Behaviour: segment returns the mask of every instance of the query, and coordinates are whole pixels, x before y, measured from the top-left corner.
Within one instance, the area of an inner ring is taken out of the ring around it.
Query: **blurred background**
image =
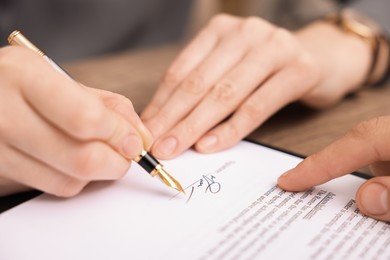
[[[214,15],[221,12],[241,16],[259,16],[277,25],[293,30],[303,26],[304,25],[309,22],[324,16],[327,13],[331,11],[336,10],[337,6],[336,2],[331,0],[195,0],[192,11],[192,17],[189,29],[189,34],[192,35],[202,27],[206,25],[208,20]]]
[[[7,37],[15,29],[21,30],[30,39],[58,61],[66,61],[134,48],[143,48],[169,44],[177,42],[186,42],[194,36],[201,28],[205,26],[212,16],[220,12],[241,16],[259,16],[275,24],[292,30],[296,29],[313,20],[321,17],[335,8],[334,0],[118,0],[114,1],[90,0],[0,0],[0,46],[7,45]]]

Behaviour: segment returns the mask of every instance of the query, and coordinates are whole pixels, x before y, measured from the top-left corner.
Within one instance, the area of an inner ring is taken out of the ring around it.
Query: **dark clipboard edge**
[[[32,191],[11,195],[4,197],[0,198],[0,214],[27,201],[36,197],[41,194],[42,194],[42,192],[35,190],[33,191]],[[248,139],[243,139],[246,141],[259,145],[278,151],[295,156],[301,158],[305,158],[305,156],[277,147],[271,145]],[[368,175],[363,173],[357,172],[353,172],[352,175],[366,179],[370,179],[372,177]]]
[[[42,194],[42,192],[37,190],[31,190],[33,191],[29,191],[10,195],[4,197],[0,197],[0,214],[4,213],[4,212],[21,204],[36,197],[41,194]]]

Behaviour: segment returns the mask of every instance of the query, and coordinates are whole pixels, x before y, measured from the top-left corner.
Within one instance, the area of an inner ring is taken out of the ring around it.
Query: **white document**
[[[365,180],[351,175],[343,177],[305,192],[293,193],[280,190],[276,185],[276,178],[285,171],[295,166],[301,159],[285,153],[244,141],[231,149],[216,154],[202,155],[190,150],[175,160],[165,162],[165,167],[184,187],[187,195],[179,194],[151,177],[135,164],[125,178],[118,181],[94,183],[86,188],[80,195],[70,199],[62,199],[47,195],[42,195],[0,215],[0,259],[212,259],[390,259],[390,225],[364,216],[357,209],[354,199],[355,191]]]

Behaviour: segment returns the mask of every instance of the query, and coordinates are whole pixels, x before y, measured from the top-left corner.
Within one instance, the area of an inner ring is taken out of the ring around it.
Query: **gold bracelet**
[[[381,84],[387,76],[390,64],[390,42],[379,25],[366,16],[352,9],[344,9],[340,11],[329,15],[325,19],[325,20],[335,25],[345,32],[356,36],[365,41],[370,46],[371,54],[371,63],[363,84],[364,85],[371,86]]]

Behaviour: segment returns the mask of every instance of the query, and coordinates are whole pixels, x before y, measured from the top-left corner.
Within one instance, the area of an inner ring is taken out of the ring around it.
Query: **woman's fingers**
[[[142,122],[138,115],[135,111],[132,102],[127,98],[119,94],[104,90],[99,89],[91,88],[84,86],[88,91],[99,97],[107,108],[112,110],[123,116],[127,120],[128,120],[133,127],[137,130],[142,138],[144,147],[147,151],[153,143],[153,137],[149,130],[145,126]]]
[[[335,26],[325,22],[315,22],[294,33],[276,27],[258,18],[234,18],[227,16],[219,16],[225,19],[215,18],[178,58],[170,68],[164,80],[152,101],[144,112],[142,117],[156,139],[153,151],[160,158],[172,158],[194,144],[199,151],[210,152],[225,148],[235,143],[259,125],[273,113],[291,101],[300,100],[311,106],[321,108],[331,105],[338,101],[346,94],[356,89],[362,81],[361,77],[356,77],[356,70],[361,75],[366,75],[368,47],[365,42],[342,32]],[[196,47],[205,42],[209,43],[205,50]],[[231,112],[232,118],[219,126]],[[348,59],[338,59],[341,57],[348,57]],[[335,64],[334,59],[340,61]],[[193,55],[199,52],[199,56]]]
[[[201,64],[191,72],[175,90],[166,101],[164,105],[160,106],[159,111],[152,117],[144,123],[152,130],[154,138],[158,138],[165,133],[190,113],[208,94],[217,81],[241,60],[246,48],[238,40],[233,38],[219,43],[216,47]],[[226,55],[226,53],[231,53],[230,55]]]
[[[70,197],[76,195],[84,188],[88,181],[76,179],[48,166],[41,162],[13,148],[5,146],[1,146],[0,149],[2,155],[1,162],[3,166],[0,169],[0,174],[8,179],[20,184],[37,189],[50,194],[63,197]]]
[[[254,18],[243,21],[233,18],[227,17],[226,19],[233,19],[234,23],[231,27],[230,32],[225,29],[229,27],[229,22],[220,28],[216,24],[211,31],[215,34],[219,35],[218,42],[205,58],[195,67],[187,75],[164,100],[163,104],[153,107],[159,107],[152,117],[147,107],[146,115],[142,114],[146,124],[152,132],[154,137],[158,138],[162,135],[167,133],[169,129],[176,125],[191,112],[210,91],[210,90],[218,81],[222,81],[224,76],[241,63],[242,58],[247,57],[253,50],[260,50],[264,55],[271,45],[278,34],[273,32],[279,32],[272,25],[260,19]],[[259,57],[249,57],[250,60],[260,60]],[[270,62],[266,57],[260,67],[266,62]],[[215,18],[219,23],[226,21],[219,21],[221,19]],[[271,67],[275,63],[276,62],[271,62]],[[157,96],[162,93],[157,92]],[[240,77],[247,74],[243,73]],[[261,50],[264,46],[265,50]],[[271,52],[275,55],[275,51]],[[211,22],[212,26],[215,23]],[[275,50],[277,48],[271,47]]]
[[[319,81],[319,67],[309,56],[292,33],[276,27],[261,19],[252,17],[243,19],[224,16],[213,20],[210,24],[179,57],[170,68],[168,75],[179,75],[172,78],[179,79],[173,84],[167,84],[163,82],[155,97],[147,108],[142,117],[156,139],[155,143],[152,148],[153,153],[158,157],[165,159],[174,157],[195,144],[198,150],[204,152],[210,152],[225,148],[235,143],[258,126],[273,113],[285,105],[300,98]],[[206,52],[200,51],[200,57],[191,56],[198,50],[194,47],[203,42],[214,42],[209,44]],[[232,112],[232,118],[219,126]],[[191,66],[185,65],[185,61],[190,62]],[[183,67],[187,71],[182,75]],[[303,61],[310,60],[310,64]]]
[[[2,69],[7,70],[11,73],[10,68],[13,74],[17,73],[24,76],[18,79],[17,82],[13,81],[8,82],[8,84],[19,84],[21,95],[31,107],[31,109],[35,111],[48,121],[69,135],[79,140],[101,140],[107,142],[126,157],[131,158],[140,153],[143,147],[141,136],[133,126],[119,114],[106,107],[101,100],[87,91],[77,83],[64,77],[63,75],[55,70],[46,62],[35,54],[30,51],[15,47],[9,47],[6,57],[3,57],[4,63]],[[18,66],[23,63],[25,66]]]
[[[4,139],[4,143],[15,148],[36,159],[44,162],[51,167],[78,179],[90,180],[103,179],[114,179],[118,178],[124,174],[129,166],[129,162],[107,144],[98,140],[93,140],[85,142],[72,138],[64,133],[35,113],[26,103],[16,97],[12,100],[13,104],[18,106],[18,110],[15,110],[13,115],[7,118],[7,123],[13,127],[0,131]],[[134,152],[133,157],[138,156]],[[25,130],[28,125],[28,131]]]
[[[310,90],[318,79],[315,75],[311,79],[307,78],[303,81],[300,75],[306,71],[315,69],[309,60],[304,59],[295,61],[296,65],[288,67],[280,71],[270,78],[238,107],[231,117],[213,129],[208,132],[197,141],[195,147],[198,151],[206,153],[215,152],[229,147],[237,143],[260,125],[273,114],[287,104],[298,99],[300,95]]]
[[[157,140],[152,149],[155,155],[164,159],[176,156],[194,144],[207,132],[212,128],[217,127],[199,141],[196,147],[199,151],[210,152],[225,148],[237,142],[254,129],[273,113],[288,103],[299,98],[306,91],[315,84],[315,80],[307,78],[303,80],[302,74],[313,70],[312,63],[308,62],[298,53],[289,33],[282,30],[276,30],[269,39],[258,48],[249,51],[241,61],[225,74],[221,76],[217,82],[195,107],[190,111],[186,111],[186,116],[168,127],[169,131]],[[219,127],[218,125],[233,112],[233,116]],[[181,113],[177,109],[169,108],[170,113]],[[153,128],[148,120],[147,125]],[[184,96],[179,93],[178,98]],[[159,116],[154,120],[158,121]]]
[[[170,97],[171,95],[182,82],[200,64],[202,63],[215,48],[215,46],[219,43],[220,39],[226,32],[239,25],[240,21],[237,17],[222,14],[215,17],[208,24],[177,57],[164,75],[161,83],[151,101],[142,113],[142,120],[148,120],[156,115],[164,105]]]
[[[11,182],[15,183],[7,193],[14,191],[22,186],[27,186],[60,196],[71,196],[77,193],[89,182],[95,180],[107,180],[118,179],[126,173],[130,165],[130,159],[136,157],[144,147],[144,143],[151,142],[151,135],[145,128],[132,107],[131,102],[114,94],[104,94],[91,91],[54,70],[42,57],[30,51],[17,47],[6,47],[0,49],[0,97],[0,148],[1,152],[0,165],[1,186],[7,185]]]
[[[110,145],[98,140],[93,140],[86,142],[77,140],[72,138],[60,131],[33,112],[27,105],[22,103],[19,107],[18,111],[8,121],[13,127],[13,131],[4,131],[2,134],[5,140],[5,144],[39,161],[43,162],[50,167],[67,175],[80,180],[85,180],[118,179],[126,172],[129,167],[129,161],[119,154]],[[24,131],[28,125],[28,131]],[[23,118],[23,121],[16,119]]]

